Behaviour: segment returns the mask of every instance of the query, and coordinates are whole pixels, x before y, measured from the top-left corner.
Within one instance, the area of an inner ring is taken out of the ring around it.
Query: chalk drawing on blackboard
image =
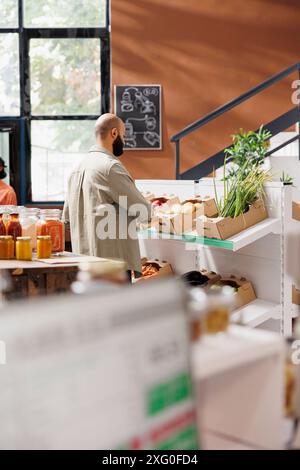
[[[121,105],[121,112],[132,112],[134,108],[139,111],[141,114],[152,113],[156,115],[157,110],[155,104],[148,97],[150,94],[149,88],[146,97],[141,91],[134,87],[127,87],[122,94]],[[131,91],[135,92],[134,93],[134,102],[132,102]]]
[[[136,133],[134,133],[134,129],[132,123],[125,121],[125,143],[127,147],[132,148],[136,148],[137,144],[136,137]]]
[[[116,114],[122,118],[125,124],[125,148],[134,150],[161,149],[161,110],[160,85],[118,85],[115,89]]]
[[[122,95],[121,106],[121,111],[124,112],[131,112],[134,110],[134,106],[132,101],[130,92],[126,90],[125,90]]]
[[[160,139],[159,135],[155,132],[151,132],[147,131],[144,135],[143,137],[144,139],[149,145],[154,146],[160,143]]]
[[[154,131],[156,128],[157,122],[155,118],[153,117],[148,117],[147,115],[146,123],[146,127],[148,131]]]
[[[154,146],[160,143],[160,138],[158,134],[154,131],[156,127],[157,123],[156,119],[153,117],[147,115],[142,118],[127,118],[125,121],[125,143],[131,148],[135,148],[137,144],[136,137],[140,133],[143,137],[144,141],[153,147]],[[142,128],[138,131],[134,131],[134,127],[131,121],[137,121],[145,124],[145,129]]]

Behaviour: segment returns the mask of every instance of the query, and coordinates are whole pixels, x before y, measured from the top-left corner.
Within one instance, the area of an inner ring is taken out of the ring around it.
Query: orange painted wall
[[[170,142],[170,137],[187,125],[300,59],[300,0],[111,0],[112,16],[112,84],[145,84],[158,83],[162,85],[163,151],[127,152],[122,160],[135,178],[174,178],[174,146]],[[188,169],[230,143],[230,135],[239,128],[254,129],[291,108],[291,82],[298,77],[294,75],[280,84],[207,126],[183,141],[182,170]]]

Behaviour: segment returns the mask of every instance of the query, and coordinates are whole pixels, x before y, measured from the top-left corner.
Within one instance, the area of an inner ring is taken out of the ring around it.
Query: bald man
[[[122,120],[113,114],[108,113],[100,116],[95,125],[96,146],[92,148],[85,158],[72,172],[69,179],[63,215],[64,220],[70,223],[72,250],[76,253],[108,258],[117,258],[125,260],[130,271],[141,272],[141,259],[138,240],[136,236],[132,236],[132,227],[136,227],[136,214],[130,214],[131,208],[136,205],[143,209],[139,214],[139,221],[148,222],[151,217],[151,206],[137,189],[134,180],[119,160],[119,157],[123,154],[125,130],[125,126]],[[124,234],[124,218],[126,227]],[[116,231],[112,225],[116,223]]]

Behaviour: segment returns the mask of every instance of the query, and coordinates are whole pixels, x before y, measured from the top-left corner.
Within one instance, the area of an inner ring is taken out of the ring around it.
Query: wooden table
[[[15,300],[30,297],[34,297],[60,293],[64,293],[70,290],[71,284],[75,281],[80,264],[86,261],[90,261],[91,257],[75,255],[79,261],[62,264],[54,264],[50,265],[37,260],[29,261],[5,260],[0,260],[0,275],[2,270],[7,272],[11,281],[11,288],[3,296],[8,300]],[[70,253],[63,253],[67,256],[73,255]],[[95,261],[100,261],[100,258],[94,258]]]

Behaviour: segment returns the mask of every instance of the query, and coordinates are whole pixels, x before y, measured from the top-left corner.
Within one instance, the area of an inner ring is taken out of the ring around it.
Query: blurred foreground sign
[[[194,404],[190,379],[188,330],[183,307],[183,297],[180,285],[174,280],[144,283],[121,289],[117,296],[108,294],[100,297],[68,296],[11,308],[8,312],[0,317],[0,339],[6,343],[7,364],[0,367],[0,449],[194,449],[198,447]]]

